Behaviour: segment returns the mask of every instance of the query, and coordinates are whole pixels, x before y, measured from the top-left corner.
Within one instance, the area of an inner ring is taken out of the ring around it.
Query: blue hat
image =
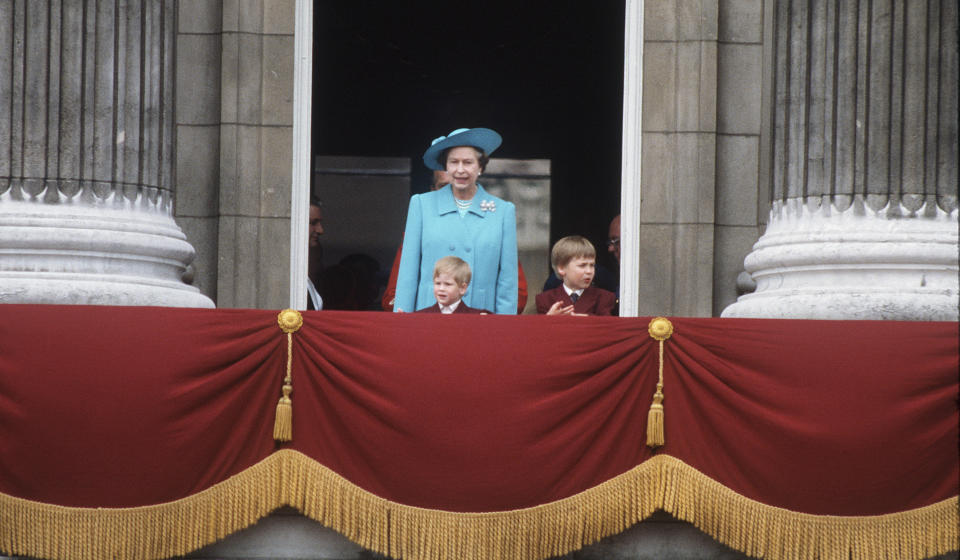
[[[470,146],[480,149],[488,156],[502,144],[502,137],[495,131],[485,128],[461,128],[453,131],[446,136],[441,136],[433,140],[430,146],[423,155],[423,161],[428,168],[434,170],[444,170],[446,165],[439,161],[440,154],[447,148],[463,146]]]

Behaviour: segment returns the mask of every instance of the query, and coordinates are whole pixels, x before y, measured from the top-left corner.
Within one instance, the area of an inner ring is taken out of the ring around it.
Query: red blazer
[[[456,314],[479,314],[484,313],[491,314],[488,310],[476,309],[468,306],[461,300],[460,304],[456,308],[453,313]],[[417,313],[441,313],[439,304],[435,303],[434,305],[417,311]]]
[[[574,312],[602,316],[610,316],[616,304],[616,298],[615,294],[604,289],[592,286],[585,289],[575,304],[571,300],[564,289],[563,284],[553,289],[544,292],[536,296],[536,305],[538,314],[546,314],[554,303],[558,301],[562,302],[563,306],[574,305]]]

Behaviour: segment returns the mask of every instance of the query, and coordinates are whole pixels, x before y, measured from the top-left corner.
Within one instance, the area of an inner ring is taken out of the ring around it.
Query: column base
[[[912,213],[898,203],[877,211],[870,210],[860,199],[842,211],[831,205],[820,205],[792,199],[774,205],[767,230],[745,260],[745,267],[757,284],[756,292],[742,296],[723,311],[722,317],[952,321],[960,319],[960,292],[958,288],[958,229],[957,211],[946,212],[932,203]]]
[[[79,305],[149,306],[213,308],[214,302],[194,288],[178,286],[174,284],[154,283],[141,278],[99,275],[85,275],[62,273],[52,273],[48,276],[32,274],[19,277],[9,272],[0,272],[0,303]]]
[[[80,196],[49,202],[38,199],[16,198],[9,191],[0,196],[0,303],[117,305],[187,307],[214,307],[213,301],[182,280],[182,275],[196,253],[168,212],[169,202],[162,195],[153,199],[140,195],[132,200],[121,194],[112,194],[104,199]]]

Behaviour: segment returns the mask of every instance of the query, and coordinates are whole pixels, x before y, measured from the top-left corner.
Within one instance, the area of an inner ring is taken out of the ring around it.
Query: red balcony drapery
[[[896,557],[922,557],[956,549],[958,476],[958,323],[672,319],[676,333],[664,344],[665,445],[653,451],[645,445],[647,415],[657,378],[658,344],[647,334],[648,319],[398,315],[383,313],[307,312],[301,329],[292,335],[293,440],[277,445],[271,435],[287,357],[287,342],[273,311],[33,306],[0,306],[0,552],[67,558],[91,553],[159,558],[184,553],[248,525],[278,505],[291,505],[370,548],[392,555],[413,558],[483,556],[546,556],[565,552],[626,528],[659,507],[693,523],[720,541],[752,554],[783,558],[819,549],[869,558],[873,545]]]

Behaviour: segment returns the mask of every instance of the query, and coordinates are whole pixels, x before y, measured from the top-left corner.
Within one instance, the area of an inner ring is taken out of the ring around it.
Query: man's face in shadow
[[[620,216],[618,215],[610,222],[608,233],[608,251],[612,253],[616,259],[618,265],[620,261],[620,236],[621,232],[620,221]]]
[[[434,171],[433,182],[431,188],[432,191],[436,191],[443,187],[450,182],[450,178],[445,170],[441,170],[437,171]]]
[[[322,223],[322,212],[320,207],[315,205],[311,205],[310,208],[308,233],[309,231],[309,247],[313,248],[319,246],[319,237],[324,234],[324,229]]]

